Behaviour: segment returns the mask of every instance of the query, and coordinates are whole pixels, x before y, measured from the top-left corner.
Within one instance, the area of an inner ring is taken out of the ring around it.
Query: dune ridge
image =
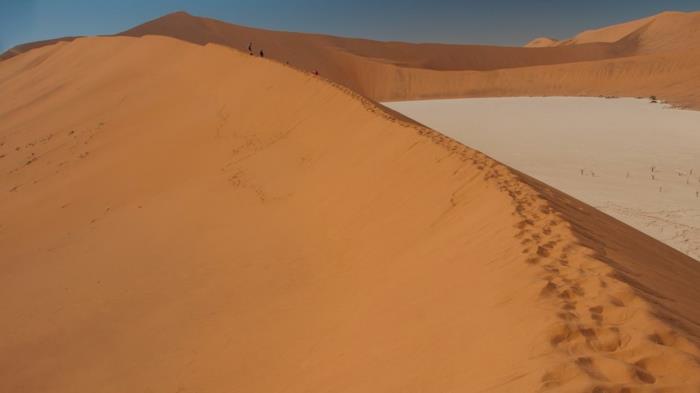
[[[576,201],[431,130],[403,120],[347,88],[266,59],[256,58],[216,45],[199,46],[164,37],[82,38],[36,49],[0,63],[0,88],[12,98],[0,102],[0,248],[6,252],[0,264],[0,308],[9,318],[0,327],[0,391],[151,391],[415,391],[426,390],[692,392],[700,386],[698,265],[689,258]]]

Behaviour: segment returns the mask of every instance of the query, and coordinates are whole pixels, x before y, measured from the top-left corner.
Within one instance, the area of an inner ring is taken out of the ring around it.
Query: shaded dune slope
[[[652,95],[678,106],[696,109],[700,108],[700,60],[700,50],[696,50],[599,61],[479,72],[468,71],[438,72],[427,70],[382,69],[378,67],[370,75],[365,86],[370,96],[380,97],[385,101],[397,101],[411,99],[516,96],[615,96],[648,97]]]
[[[527,179],[483,155],[421,126],[400,120],[349,90],[289,67],[213,45],[199,46],[164,37],[79,39],[33,50],[0,63],[0,88],[10,98],[0,101],[0,277],[0,309],[6,318],[0,326],[0,390],[32,392],[228,391],[505,391],[674,392],[697,391],[700,381],[697,279],[698,265],[671,249],[555,191]],[[657,280],[657,266],[670,266]]]

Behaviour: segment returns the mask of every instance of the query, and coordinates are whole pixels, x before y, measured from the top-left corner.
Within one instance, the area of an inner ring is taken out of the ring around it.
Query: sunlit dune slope
[[[39,48],[0,63],[0,146],[0,309],[4,318],[0,328],[0,392],[119,392],[142,391],[221,392],[321,391],[376,392],[437,391],[697,391],[700,383],[698,264],[674,251],[433,131],[400,120],[348,90],[275,62],[212,45],[200,46],[164,37],[79,39]],[[667,266],[658,280],[658,267]]]

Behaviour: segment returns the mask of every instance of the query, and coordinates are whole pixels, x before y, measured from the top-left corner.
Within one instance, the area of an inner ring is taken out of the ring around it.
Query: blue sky
[[[521,45],[538,35],[566,38],[582,30],[647,16],[665,10],[691,11],[700,10],[700,0],[489,0],[485,1],[455,0],[353,0],[339,1],[325,0],[83,0],[0,0],[0,52],[20,43],[69,35],[90,35],[115,33],[173,11],[184,10],[196,15],[206,16],[239,24],[272,29],[323,33],[366,38],[420,42],[472,43],[509,45]]]

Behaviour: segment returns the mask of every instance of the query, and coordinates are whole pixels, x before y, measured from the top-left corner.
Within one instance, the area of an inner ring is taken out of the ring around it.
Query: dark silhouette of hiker
[[[259,54],[261,58],[264,58],[265,57],[264,54],[263,50],[260,50]]]
[[[314,75],[318,76],[319,74],[318,70],[315,70],[314,73]]]
[[[250,55],[254,54],[253,53],[253,45],[252,40],[249,44],[248,49]]]

